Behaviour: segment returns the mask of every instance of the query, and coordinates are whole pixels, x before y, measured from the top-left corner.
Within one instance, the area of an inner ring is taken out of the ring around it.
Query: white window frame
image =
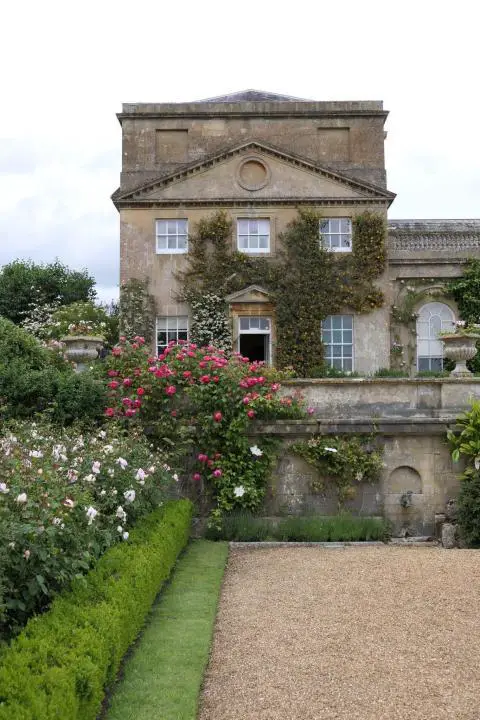
[[[446,303],[438,301],[426,303],[420,307],[417,314],[416,333],[417,344],[416,363],[417,371],[433,370],[442,370],[444,357],[442,338],[438,336],[438,332],[450,330],[454,331],[455,325],[455,315],[453,311]],[[423,368],[420,370],[420,360],[428,360],[428,368]],[[440,360],[441,367],[432,367],[432,362]],[[433,322],[436,317],[439,321],[436,328],[433,326]],[[428,323],[427,332],[424,332],[422,326]],[[419,352],[426,346],[428,354]]]
[[[246,254],[269,254],[271,245],[271,221],[269,217],[237,217],[237,250]],[[252,232],[250,228],[250,224],[255,222],[264,222],[268,224],[268,233],[257,230],[256,232]],[[267,248],[254,247],[250,247],[250,239],[257,240],[257,245],[259,245],[259,238],[264,236],[267,235]],[[244,222],[248,222],[247,232],[240,232],[240,223]],[[241,247],[240,242],[241,237],[247,237],[247,247]]]
[[[188,252],[188,218],[158,218],[155,222],[156,248],[156,254],[184,254]],[[176,223],[175,232],[169,232],[168,223]],[[165,238],[167,247],[163,248],[159,246],[159,242],[160,238]],[[169,248],[168,245],[171,237],[175,238],[175,248]],[[184,239],[185,247],[179,247],[179,243],[180,239]],[[179,223],[184,223],[183,229],[179,233]],[[160,226],[165,223],[165,228]]]
[[[268,355],[266,359],[266,365],[272,365],[272,321],[270,316],[247,316],[243,315],[238,317],[237,347],[237,349],[240,353],[240,341],[241,335],[252,334],[268,335]],[[250,327],[246,329],[241,329],[242,322],[241,321],[246,319],[250,320],[255,319],[260,319],[268,321],[268,329]]]
[[[354,316],[350,314],[337,314],[328,316],[322,321],[321,330],[321,338],[325,348],[325,361],[331,367],[344,372],[350,373],[354,371],[355,364],[354,351]],[[350,332],[352,339],[350,343],[344,341],[344,333]],[[332,322],[334,318],[340,319],[340,328],[334,328]],[[340,341],[334,341],[334,332],[341,332]],[[346,347],[351,348],[351,355],[344,355],[344,349]],[[350,319],[350,327],[344,327],[344,318]],[[333,347],[340,347],[340,353],[336,352],[334,355],[333,351]],[[340,361],[341,367],[334,366],[334,361]],[[346,362],[351,363],[351,368],[344,368]],[[329,327],[324,327],[328,320]],[[332,352],[327,352],[331,346]],[[326,335],[330,332],[330,336]]]
[[[329,218],[322,218],[319,225],[320,239],[325,248],[334,252],[352,252],[352,220],[348,217],[331,217]],[[339,246],[332,246],[332,242],[335,238],[339,240]],[[347,223],[347,228],[342,228],[341,223]],[[338,226],[333,223],[340,223]],[[327,224],[327,229],[324,228]],[[348,237],[347,241],[344,239]]]
[[[179,333],[186,333],[186,338],[179,338],[188,341],[189,335],[189,319],[187,315],[183,315],[181,316],[160,316],[156,318],[156,333],[155,337],[156,341],[156,349],[157,355],[160,355],[168,345],[170,341],[168,337],[168,332],[175,333],[175,342],[178,343],[179,337]],[[159,332],[166,332],[166,343],[159,343]],[[159,327],[162,323],[166,327]],[[160,347],[163,348],[161,351]]]

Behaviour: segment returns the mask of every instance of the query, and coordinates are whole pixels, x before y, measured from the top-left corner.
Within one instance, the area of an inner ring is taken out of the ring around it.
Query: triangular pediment
[[[312,102],[303,98],[299,98],[288,95],[273,93],[269,91],[266,91],[251,89],[246,90],[240,91],[224,95],[204,99],[195,102],[209,103],[207,102],[218,103],[249,102],[283,102],[288,101],[299,102]]]
[[[226,296],[225,300],[229,303],[266,303],[270,302],[270,296],[267,290],[258,285],[253,284],[241,290]]]
[[[124,193],[116,193],[114,200],[117,206],[167,204],[173,202],[190,203],[224,201],[300,202],[304,201],[352,203],[375,201],[389,204],[396,195],[382,188],[368,184],[260,142],[253,141],[226,150],[200,162],[186,166],[180,170],[147,183],[141,187]]]

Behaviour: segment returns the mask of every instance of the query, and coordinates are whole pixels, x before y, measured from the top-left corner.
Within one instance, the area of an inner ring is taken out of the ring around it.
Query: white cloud
[[[301,0],[294,7],[271,0],[244,0],[241,6],[213,0],[203,3],[187,0],[181,6],[150,0],[134,5],[123,0],[86,1],[76,6],[56,0],[10,4],[3,12],[2,25],[8,29],[1,40],[0,61],[3,68],[0,129],[0,264],[20,256],[48,262],[56,256],[73,267],[87,267],[103,287],[114,287],[118,279],[118,220],[109,196],[118,184],[121,156],[121,129],[115,116],[123,102],[193,100],[251,87],[322,100],[383,99],[391,117],[387,120],[386,162],[390,189],[399,194],[390,214],[394,217],[470,217],[478,215],[480,139],[475,125],[480,109],[480,97],[477,91],[477,33],[480,10],[469,0],[458,0],[454,5],[430,0],[389,4],[375,0],[317,3]]]

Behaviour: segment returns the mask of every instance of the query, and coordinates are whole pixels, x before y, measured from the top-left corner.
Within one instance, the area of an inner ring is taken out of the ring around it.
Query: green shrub
[[[280,520],[256,517],[248,513],[234,513],[223,517],[220,528],[208,528],[207,535],[210,539],[217,540],[241,541],[246,542],[272,540],[288,542],[373,541],[386,541],[389,536],[389,526],[382,518],[355,517],[345,513],[330,517],[318,516],[292,516]]]
[[[282,520],[276,529],[275,534],[278,539],[286,541],[309,542],[358,541],[385,541],[389,534],[386,522],[379,518],[368,518],[356,517],[343,513],[337,516],[329,517],[290,517]]]
[[[447,377],[451,374],[446,370],[439,371],[427,370],[419,371],[415,374],[417,378],[438,378]]]
[[[48,411],[53,420],[63,426],[76,421],[87,423],[99,421],[102,417],[106,401],[106,391],[102,382],[94,379],[93,375],[86,372],[77,375],[63,357],[63,353],[54,347],[48,349],[26,331],[4,318],[0,318],[0,417],[6,419],[13,418],[17,419],[31,417],[37,413]]]
[[[222,517],[221,526],[217,527],[210,525],[207,529],[207,538],[213,540],[243,541],[248,542],[259,541],[263,541],[273,537],[274,532],[272,522],[267,519],[255,516],[250,513],[241,511],[226,514]]]
[[[138,634],[161,586],[168,577],[178,555],[188,540],[192,508],[188,501],[177,501],[151,514],[133,531],[129,542],[108,551],[83,582],[78,581],[72,591],[56,599],[48,613],[30,620],[22,633],[2,654],[0,661],[0,720],[95,720],[100,709],[105,688],[114,681],[122,658]]]
[[[393,368],[380,368],[373,373],[372,377],[377,378],[408,378],[410,374],[406,371]]]
[[[104,383],[92,376],[89,371],[78,374],[63,374],[59,379],[51,410],[51,417],[53,421],[63,426],[72,424],[77,421],[84,423],[100,422],[103,418],[106,401],[106,392]]]
[[[458,521],[461,538],[469,547],[480,547],[480,401],[476,400],[472,404],[471,409],[457,418],[455,430],[448,430],[447,435],[452,451],[452,458],[454,462],[464,461],[465,468],[460,477],[460,490],[458,498]]]
[[[38,369],[30,367],[26,361],[16,358],[5,365],[0,361],[0,416],[4,418],[27,418],[36,413],[44,411],[54,399],[59,384],[60,376],[59,370],[50,365]]]
[[[29,367],[33,370],[40,370],[50,365],[49,351],[40,344],[34,336],[4,317],[0,317],[0,366],[2,373],[11,361],[17,360],[21,360]]]

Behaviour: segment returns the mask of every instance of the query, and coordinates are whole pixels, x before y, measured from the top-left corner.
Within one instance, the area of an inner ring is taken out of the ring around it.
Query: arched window
[[[428,370],[437,371],[443,370],[443,344],[438,337],[440,331],[449,330],[455,328],[455,320],[453,311],[444,303],[436,302],[431,302],[422,306],[419,311],[416,325],[417,335],[417,371],[424,371]]]

